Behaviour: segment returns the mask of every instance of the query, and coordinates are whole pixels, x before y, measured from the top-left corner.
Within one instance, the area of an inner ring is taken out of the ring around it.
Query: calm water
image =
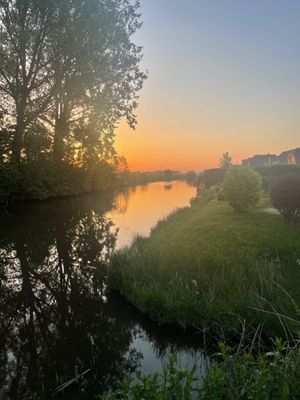
[[[129,189],[120,193],[96,194],[74,198],[26,205],[16,212],[0,218],[0,399],[92,399],[98,393],[116,385],[119,379],[139,371],[147,373],[161,370],[169,354],[176,353],[181,364],[191,367],[196,359],[199,375],[205,370],[206,361],[200,349],[200,338],[195,334],[184,333],[172,327],[160,327],[138,312],[116,293],[106,288],[107,263],[114,249],[130,244],[136,234],[148,235],[151,227],[175,208],[187,205],[195,190],[182,181],[167,185],[156,183]],[[60,392],[55,389],[85,371],[84,376]]]

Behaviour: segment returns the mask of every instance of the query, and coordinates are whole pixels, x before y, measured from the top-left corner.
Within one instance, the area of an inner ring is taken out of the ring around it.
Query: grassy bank
[[[184,326],[188,325],[199,328],[208,328],[226,333],[239,334],[241,323],[255,330],[258,326],[268,335],[297,335],[299,328],[298,324],[300,299],[300,225],[287,224],[280,215],[272,215],[263,210],[269,205],[265,199],[257,207],[246,213],[236,214],[226,202],[207,202],[200,198],[192,207],[178,210],[164,220],[159,222],[149,238],[137,238],[131,248],[120,251],[113,258],[110,271],[111,283],[139,309],[161,323],[176,323]]]

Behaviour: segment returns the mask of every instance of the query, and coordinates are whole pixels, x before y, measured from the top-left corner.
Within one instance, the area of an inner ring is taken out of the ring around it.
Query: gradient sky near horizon
[[[152,170],[161,169],[196,170],[216,166],[223,152],[228,151],[235,162],[257,153],[277,153],[300,145],[300,0],[140,0],[143,26],[134,39],[136,43],[143,46],[144,56],[142,67],[149,70],[149,76],[140,94],[137,129],[130,130],[123,121],[116,131],[116,146],[118,153],[126,157],[131,170]]]

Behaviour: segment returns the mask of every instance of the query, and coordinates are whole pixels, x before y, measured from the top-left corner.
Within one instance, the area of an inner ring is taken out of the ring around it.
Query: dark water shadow
[[[107,213],[116,207],[114,193],[104,193],[23,206],[15,214],[3,216],[0,221],[0,390],[0,399],[48,399],[52,398],[63,399],[91,399],[98,393],[116,386],[119,380],[138,371],[149,372],[160,370],[170,353],[177,353],[184,365],[197,360],[200,369],[204,368],[205,360],[201,351],[199,339],[193,334],[184,334],[172,327],[166,328],[160,327],[138,312],[116,293],[106,288],[107,265],[115,246],[117,231],[112,221],[107,217]],[[71,380],[84,371],[88,371],[82,378],[70,384],[64,391],[55,391],[59,386]]]

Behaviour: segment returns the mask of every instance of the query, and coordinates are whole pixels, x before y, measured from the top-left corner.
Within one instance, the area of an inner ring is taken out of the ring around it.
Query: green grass
[[[257,207],[246,213],[240,214],[235,213],[226,202],[209,202],[199,199],[192,207],[178,210],[164,220],[159,222],[149,238],[137,238],[131,247],[116,253],[112,260],[110,271],[111,284],[139,309],[161,323],[172,323],[200,328],[206,327],[233,333],[239,330],[242,322],[256,329],[259,325],[267,335],[298,335],[299,326],[296,321],[300,320],[299,310],[300,302],[300,225],[287,224],[281,216],[269,214],[263,211],[268,205],[267,200],[263,200]]]

